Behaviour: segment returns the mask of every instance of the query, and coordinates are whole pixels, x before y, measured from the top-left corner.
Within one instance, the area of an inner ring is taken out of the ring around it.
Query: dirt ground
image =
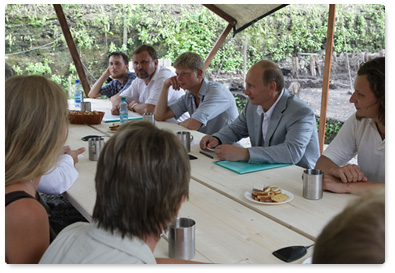
[[[351,95],[348,90],[344,89],[329,90],[328,100],[327,113],[327,118],[337,120],[343,122],[350,116],[355,112],[355,108],[353,104],[349,102]],[[301,89],[299,96],[302,100],[306,102],[314,111],[317,116],[320,116],[322,91],[323,90],[315,88],[313,89]]]

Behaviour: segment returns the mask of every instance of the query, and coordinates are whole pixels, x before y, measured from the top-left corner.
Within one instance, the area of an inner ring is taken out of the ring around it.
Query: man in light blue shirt
[[[190,118],[178,124],[192,130],[197,130],[203,133],[212,134],[220,130],[221,128],[230,124],[237,118],[238,112],[234,98],[230,91],[223,85],[217,82],[211,82],[204,78],[204,62],[198,54],[190,52],[186,52],[179,56],[173,65],[175,67],[177,76],[171,77],[165,81],[155,109],[155,120],[162,121],[174,117],[177,119],[186,112],[190,113]],[[168,105],[167,100],[170,85],[175,90],[183,90],[189,91],[176,101]]]

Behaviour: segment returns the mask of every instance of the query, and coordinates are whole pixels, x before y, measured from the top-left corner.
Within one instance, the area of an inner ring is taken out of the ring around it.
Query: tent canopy
[[[236,4],[213,4],[209,5],[203,5],[205,6],[233,25],[233,31],[234,35],[243,30],[257,21],[265,17],[288,5],[283,4]]]

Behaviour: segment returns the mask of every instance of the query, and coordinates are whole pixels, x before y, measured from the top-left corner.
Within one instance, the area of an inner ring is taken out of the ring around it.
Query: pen
[[[213,156],[209,154],[202,151],[199,151],[200,153],[212,159],[215,158]]]

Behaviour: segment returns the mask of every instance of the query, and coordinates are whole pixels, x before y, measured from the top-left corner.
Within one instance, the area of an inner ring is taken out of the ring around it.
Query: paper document
[[[241,174],[259,171],[276,168],[288,166],[293,165],[291,164],[280,163],[268,164],[263,163],[261,164],[250,164],[246,162],[232,161],[216,161],[212,163],[225,168],[235,172],[239,174]]]
[[[120,120],[120,116],[118,115],[111,115],[110,113],[106,112],[103,118],[103,120],[105,123],[110,122],[119,122]],[[128,116],[128,120],[144,119],[143,118],[142,116],[138,114],[133,112],[129,112]]]

